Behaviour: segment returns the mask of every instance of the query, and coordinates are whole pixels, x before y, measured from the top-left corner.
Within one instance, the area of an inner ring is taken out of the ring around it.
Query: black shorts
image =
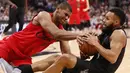
[[[82,60],[78,58],[77,57],[77,62],[74,68],[70,69],[64,68],[63,72],[61,73],[100,73],[98,69],[98,68],[95,67],[94,64],[91,63],[91,61],[83,60]]]
[[[21,65],[16,68],[19,68],[22,72],[20,73],[34,73],[32,68],[31,65],[27,64],[23,65]]]

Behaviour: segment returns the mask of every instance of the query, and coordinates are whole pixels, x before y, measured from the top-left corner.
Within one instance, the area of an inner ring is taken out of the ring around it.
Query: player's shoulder
[[[112,36],[118,39],[125,38],[126,38],[126,36],[125,31],[124,31],[121,29],[117,30],[115,30],[112,34]]]
[[[48,12],[44,11],[41,11],[34,17],[32,22],[34,23],[32,24],[38,24],[39,26],[39,21],[43,21],[49,19],[50,19],[50,14]]]
[[[51,15],[49,13],[45,11],[42,11],[38,13],[38,17],[46,17]]]
[[[125,31],[122,29],[118,29],[120,30],[115,30],[113,33],[116,35],[125,35]]]

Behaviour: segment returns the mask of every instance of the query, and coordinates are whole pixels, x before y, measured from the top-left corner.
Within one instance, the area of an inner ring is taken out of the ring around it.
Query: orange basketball
[[[80,46],[79,47],[80,51],[84,53],[86,55],[91,56],[95,54],[96,53],[97,53],[96,47],[93,46],[85,42],[84,43],[84,44]]]

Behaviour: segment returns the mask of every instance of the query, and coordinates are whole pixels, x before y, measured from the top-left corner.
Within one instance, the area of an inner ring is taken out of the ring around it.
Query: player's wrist
[[[100,46],[99,42],[98,42],[93,45],[97,48],[96,49],[100,48],[101,44]]]

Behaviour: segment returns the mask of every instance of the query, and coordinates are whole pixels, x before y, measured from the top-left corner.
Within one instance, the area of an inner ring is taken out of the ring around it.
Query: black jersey
[[[92,62],[94,63],[92,63],[93,65],[91,66],[97,67],[97,68],[99,71],[99,73],[101,72],[104,73],[114,73],[117,69],[122,61],[124,55],[125,49],[125,47],[122,48],[124,49],[122,49],[120,54],[116,62],[117,63],[112,64],[102,56],[100,54],[96,54]],[[103,30],[103,32],[99,37],[100,43],[104,48],[109,49],[110,49],[110,37],[114,30],[117,30],[122,29],[125,33],[124,29],[120,28],[114,28],[113,30],[110,28],[106,28],[108,29]],[[118,35],[117,36],[118,38]]]

